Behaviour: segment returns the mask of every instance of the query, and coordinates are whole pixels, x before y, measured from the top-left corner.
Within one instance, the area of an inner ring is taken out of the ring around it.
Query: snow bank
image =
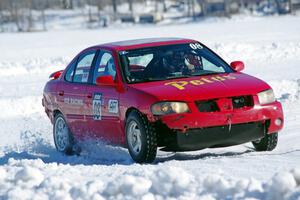
[[[232,61],[230,60],[240,59],[244,61],[249,61],[254,60],[258,62],[262,62],[266,63],[270,62],[287,60],[296,58],[300,56],[300,43],[291,42],[283,43],[276,41],[269,41],[271,42],[267,42],[259,44],[248,42],[247,43],[243,42],[235,43],[216,43],[211,46],[214,50],[218,52],[227,60]]]
[[[32,75],[42,73],[52,73],[58,70],[64,69],[70,61],[66,58],[59,57],[55,58],[52,57],[47,59],[43,58],[32,58],[28,59],[28,58],[21,61],[0,61],[0,65],[1,71],[0,77],[12,77],[20,75],[24,75],[28,74]]]
[[[284,102],[291,101],[295,101],[299,100],[300,96],[300,79],[295,79],[297,80],[282,80],[270,81],[269,83],[272,87],[274,91],[276,96],[280,101]]]
[[[132,199],[142,199],[146,200],[157,199],[243,199],[247,198],[252,199],[264,199],[268,200],[295,199],[300,198],[300,168],[276,174],[268,182],[262,182],[252,178],[246,179],[231,179],[221,174],[204,174],[200,176],[195,176],[178,167],[169,167],[149,169],[145,174],[128,173],[126,172],[120,174],[112,179],[104,179],[100,177],[95,177],[91,180],[82,180],[72,181],[72,177],[59,178],[64,173],[73,171],[72,166],[61,166],[54,163],[47,165],[40,160],[18,160],[10,159],[6,165],[0,167],[0,175],[1,183],[0,198],[17,199],[42,199],[47,197],[50,199]],[[75,171],[83,176],[86,171]],[[141,166],[142,168],[149,166]]]
[[[42,96],[24,96],[26,97],[16,98],[0,98],[0,104],[1,110],[0,119],[7,119],[15,117],[26,117],[30,116],[35,113],[44,114],[41,102]]]

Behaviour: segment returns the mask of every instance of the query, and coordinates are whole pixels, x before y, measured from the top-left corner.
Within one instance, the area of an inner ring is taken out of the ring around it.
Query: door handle
[[[91,94],[87,94],[87,98],[92,98],[93,95]]]
[[[58,94],[59,96],[63,96],[64,95],[64,91],[59,91]]]

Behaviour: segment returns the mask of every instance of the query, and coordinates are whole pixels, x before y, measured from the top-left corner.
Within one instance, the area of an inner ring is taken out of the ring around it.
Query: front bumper
[[[232,125],[231,127],[225,126],[220,126],[201,129],[192,129],[188,130],[184,133],[180,132],[176,132],[175,134],[169,135],[170,137],[168,143],[163,150],[168,151],[185,151],[200,150],[206,148],[223,147],[236,145],[245,143],[250,141],[254,141],[263,138],[265,134],[266,127],[264,123],[260,122],[254,122],[252,123],[240,124]]]
[[[266,105],[260,105],[254,104],[254,106],[250,108],[245,109],[241,109],[229,111],[215,112],[199,112],[197,108],[193,103],[189,104],[191,112],[190,113],[178,114],[162,116],[157,119],[167,126],[169,129],[177,131],[184,133],[193,129],[223,126],[233,126],[237,124],[243,124],[255,122],[259,122],[264,123],[268,122],[266,131],[268,134],[280,131],[283,127],[284,118],[281,103],[276,101]],[[280,124],[276,123],[279,118]]]
[[[189,113],[162,116],[155,120],[159,138],[159,146],[164,147],[163,150],[169,151],[180,151],[199,150],[207,148],[231,146],[245,143],[257,140],[262,138],[266,135],[280,131],[283,127],[283,113],[281,104],[277,101],[266,105],[258,105],[256,102],[253,107],[228,111],[214,112],[199,112],[198,108],[193,104],[188,104],[191,112]],[[280,125],[277,121],[280,120]]]

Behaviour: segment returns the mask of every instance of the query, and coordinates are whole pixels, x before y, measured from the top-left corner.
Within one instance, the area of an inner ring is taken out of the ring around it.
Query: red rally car
[[[244,64],[240,61],[233,62],[229,65],[209,48],[197,41],[189,39],[173,38],[152,38],[117,42],[94,46],[86,49],[76,56],[65,69],[52,74],[44,89],[43,104],[45,111],[53,124],[53,132],[55,145],[58,151],[68,154],[73,154],[76,150],[77,141],[87,138],[97,138],[115,144],[126,146],[133,160],[140,163],[148,163],[154,161],[158,147],[166,151],[189,151],[207,148],[233,146],[251,141],[257,151],[270,151],[276,147],[278,138],[278,131],[283,128],[283,111],[280,103],[275,100],[273,92],[270,86],[261,80],[241,72],[244,68]]]

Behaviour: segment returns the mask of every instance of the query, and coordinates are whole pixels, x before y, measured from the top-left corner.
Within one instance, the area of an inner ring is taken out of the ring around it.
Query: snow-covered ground
[[[28,33],[0,34],[0,199],[146,199],[271,199],[300,199],[300,66],[300,16],[274,16],[265,18],[245,17],[229,20],[213,20],[200,23],[182,25],[151,27],[134,27],[122,29],[112,28],[97,30],[55,31],[42,33]],[[250,143],[233,147],[181,153],[160,153],[154,164],[144,165],[135,164],[131,159],[126,149],[107,145],[93,141],[83,143],[83,152],[81,156],[66,157],[56,152],[52,139],[52,127],[43,110],[41,99],[43,87],[50,73],[59,69],[63,69],[73,56],[87,46],[117,40],[159,36],[192,38],[203,42],[220,54],[229,62],[235,60],[243,60],[246,64],[245,72],[263,79],[270,83],[274,89],[276,96],[283,104],[285,116],[285,128],[280,132],[278,148],[271,152],[255,152]]]

